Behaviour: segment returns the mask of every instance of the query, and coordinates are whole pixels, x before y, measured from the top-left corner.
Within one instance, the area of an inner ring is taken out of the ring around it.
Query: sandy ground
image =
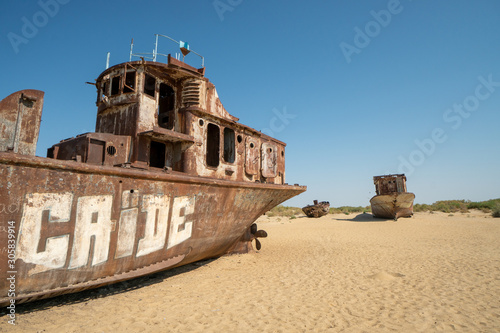
[[[0,319],[0,331],[5,332],[301,332],[500,332],[500,220],[478,211],[464,214],[418,213],[412,218],[395,221],[374,219],[370,214],[330,215],[317,219],[302,217],[294,219],[260,217],[259,228],[268,231],[269,237],[262,240],[262,249],[257,253],[230,256],[191,265],[99,289],[18,306],[15,326],[8,324],[4,311]]]

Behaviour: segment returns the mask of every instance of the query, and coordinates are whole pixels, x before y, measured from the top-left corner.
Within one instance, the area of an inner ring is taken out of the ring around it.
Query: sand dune
[[[500,220],[479,211],[465,214],[418,213],[412,218],[396,221],[374,219],[370,214],[328,215],[315,220],[302,217],[296,219],[260,217],[259,228],[268,231],[269,237],[262,240],[262,248],[258,253],[230,256],[198,263],[150,276],[78,294],[63,296],[17,307],[17,326],[8,325],[6,316],[0,317],[0,332],[15,332],[288,332],[500,332]]]

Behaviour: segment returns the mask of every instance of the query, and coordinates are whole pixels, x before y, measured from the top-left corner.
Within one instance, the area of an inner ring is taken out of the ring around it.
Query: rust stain
[[[396,220],[400,217],[411,217],[413,214],[413,203],[415,196],[413,193],[407,192],[406,181],[406,176],[403,174],[393,174],[389,175],[377,176],[373,178],[376,189],[376,195],[370,199],[372,213],[375,217],[388,218]]]
[[[327,215],[329,212],[330,205],[328,201],[326,201],[318,202],[318,200],[314,200],[312,205],[308,205],[302,208],[302,211],[307,215],[305,216],[316,218]]]
[[[261,247],[259,239],[268,236],[254,224],[255,220],[269,209],[306,190],[306,186],[288,185],[285,181],[285,143],[242,124],[224,108],[212,83],[204,76],[205,68],[195,68],[169,56],[166,63],[151,61],[131,61],[108,68],[95,80],[97,115],[95,132],[82,134],[59,142],[48,149],[47,157],[35,157],[44,93],[36,90],[25,90],[14,93],[0,102],[0,115],[4,120],[0,126],[0,277],[3,282],[13,274],[15,281],[15,290],[11,292],[9,284],[0,284],[0,305],[25,302],[70,292],[75,292],[230,253],[244,253]]]

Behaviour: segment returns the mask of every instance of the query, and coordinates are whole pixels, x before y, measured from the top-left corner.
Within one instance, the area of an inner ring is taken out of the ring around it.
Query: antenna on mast
[[[109,67],[110,53],[109,51],[107,54],[106,65],[106,69],[110,68]]]
[[[172,41],[178,45],[180,50],[183,55],[183,61],[185,60],[185,56],[192,52],[200,57],[202,63],[202,67],[204,67],[204,57],[194,51],[190,49],[189,44],[186,42],[181,41],[177,41],[172,38],[168,36],[159,34],[155,34],[155,38],[154,47],[152,53],[133,53],[133,46],[134,42],[132,37],[130,48],[130,52],[129,61],[132,61],[132,57],[138,57],[150,59],[154,62],[156,62],[159,56],[163,56],[167,57],[169,55],[158,52],[158,43],[159,37],[163,37],[168,39]],[[179,60],[181,54],[175,53],[175,59]],[[144,57],[141,56],[144,55]]]
[[[131,61],[133,53],[133,46],[134,42],[133,38],[131,39],[130,50],[129,61]]]

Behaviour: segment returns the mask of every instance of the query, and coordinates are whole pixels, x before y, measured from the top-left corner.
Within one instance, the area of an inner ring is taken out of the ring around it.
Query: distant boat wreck
[[[317,218],[325,215],[329,213],[329,211],[330,205],[328,201],[323,201],[318,203],[318,200],[314,200],[314,205],[308,205],[302,208],[302,210],[308,217],[312,217]]]
[[[376,176],[373,178],[376,189],[376,195],[371,198],[370,202],[373,216],[383,218],[390,218],[396,220],[400,217],[411,217],[413,214],[413,203],[415,196],[413,193],[407,192],[406,183],[406,176],[403,174],[392,174],[388,175]]]

